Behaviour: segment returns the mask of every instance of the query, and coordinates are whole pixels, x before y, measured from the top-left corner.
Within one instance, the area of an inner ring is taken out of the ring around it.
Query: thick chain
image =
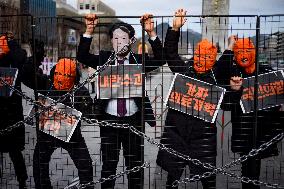
[[[89,119],[85,117],[82,117],[82,120],[87,122],[89,124],[98,124],[101,126],[105,126],[117,128],[129,129],[135,134],[146,139],[150,143],[156,145],[159,149],[164,150],[173,155],[185,160],[190,161],[196,165],[200,166],[200,165],[207,169],[213,169],[213,172],[206,172],[202,175],[196,175],[190,179],[186,178],[180,181],[175,181],[172,186],[176,186],[182,183],[189,182],[198,181],[202,178],[206,178],[218,173],[224,174],[234,178],[240,179],[244,182],[249,182],[267,186],[275,188],[283,188],[276,184],[271,184],[256,180],[252,180],[246,177],[242,177],[235,174],[226,172],[225,169],[236,165],[242,162],[247,160],[248,157],[253,157],[257,155],[262,151],[263,151],[275,143],[283,139],[284,133],[278,135],[268,142],[261,145],[259,149],[254,149],[247,155],[243,156],[236,160],[220,168],[217,168],[208,163],[203,163],[197,159],[193,159],[186,155],[180,153],[171,148],[166,147],[164,144],[157,142],[152,138],[148,136],[144,133],[138,130],[134,127],[127,124],[110,123],[105,121],[100,121],[96,119]],[[38,102],[27,96],[20,91],[14,88],[14,90],[25,99],[35,105],[43,107],[43,105],[38,103]],[[1,80],[2,83],[7,84],[2,78]]]
[[[244,183],[253,183],[251,184],[259,186],[262,185],[271,188],[276,188],[283,189],[284,187],[284,186],[280,186],[279,184],[272,184],[258,180],[253,180],[247,177],[236,175],[238,174],[232,173],[226,173],[226,175],[232,178],[238,179],[242,181]],[[211,172],[206,172],[202,175],[195,175],[190,178],[185,178],[179,181],[177,180],[173,182],[172,187],[176,187],[180,184],[192,182],[197,182],[204,178],[210,177],[212,175]],[[216,170],[214,174],[216,174],[218,173]]]
[[[180,181],[176,180],[173,184],[173,187],[175,187],[182,183],[198,181],[203,178],[207,178],[215,174],[220,173],[231,177],[236,179],[240,179],[242,182],[251,183],[257,185],[263,185],[268,187],[277,188],[284,188],[276,184],[272,184],[264,182],[257,180],[252,180],[247,177],[240,176],[234,173],[226,172],[225,169],[236,165],[242,162],[247,160],[248,157],[253,157],[257,155],[266,149],[270,146],[278,142],[283,139],[284,133],[279,134],[272,139],[266,143],[262,144],[259,149],[254,149],[247,155],[242,156],[238,159],[222,167],[215,167],[208,163],[204,163],[197,159],[193,159],[186,155],[180,153],[171,148],[166,147],[164,144],[155,141],[155,139],[148,136],[144,133],[138,130],[134,127],[130,125],[126,124],[109,123],[105,121],[99,121],[95,119],[89,119],[83,116],[82,120],[86,121],[89,124],[98,124],[102,126],[118,128],[122,128],[124,129],[128,128],[135,134],[146,139],[150,143],[157,146],[159,149],[164,150],[171,154],[187,161],[191,161],[193,164],[204,167],[204,168],[213,170],[210,172],[206,172],[202,175],[196,175],[191,178],[186,178]]]
[[[61,110],[53,108],[53,106],[46,106],[35,100],[31,98],[26,95],[21,91],[9,85],[6,81],[1,78],[0,77],[0,81],[1,83],[6,85],[18,95],[19,95],[24,99],[32,104],[41,108],[41,110],[30,116],[28,116],[23,120],[18,122],[11,126],[9,126],[5,129],[4,130],[0,130],[0,135],[8,134],[8,133],[14,129],[19,127],[22,126],[23,123],[28,123],[36,116],[46,111],[52,110],[54,112],[64,116],[64,117],[68,117],[72,116],[73,117],[75,116],[77,120],[78,119],[81,119],[75,115],[73,115],[68,114]]]
[[[200,165],[207,169],[214,170],[211,172],[207,172],[202,175],[196,175],[191,178],[186,178],[180,181],[174,181],[173,186],[177,185],[181,183],[191,182],[198,181],[202,178],[206,178],[218,173],[224,174],[234,178],[240,179],[244,182],[248,183],[252,183],[256,185],[264,185],[268,187],[279,188],[283,188],[276,184],[271,184],[256,180],[252,180],[246,177],[242,177],[235,174],[226,172],[225,170],[247,160],[247,158],[255,156],[266,149],[270,146],[283,139],[284,133],[278,135],[268,142],[261,145],[259,149],[254,149],[247,155],[242,156],[238,159],[229,163],[224,166],[220,168],[215,167],[208,163],[203,163],[197,159],[193,159],[186,155],[180,153],[171,148],[166,147],[164,144],[155,141],[155,139],[149,137],[144,133],[138,130],[134,127],[127,124],[109,123],[105,121],[99,121],[95,119],[89,119],[84,117],[81,119],[90,124],[98,124],[102,126],[108,126],[118,128],[130,129],[130,131],[139,136],[144,138],[150,143],[157,146],[159,149],[164,150],[171,154],[187,161],[190,161],[194,164],[200,166]],[[6,133],[19,126],[23,123],[30,121],[34,116],[43,112],[51,109],[55,111],[65,115],[65,113],[52,108],[54,106],[60,102],[65,100],[69,96],[75,92],[95,77],[108,66],[111,62],[115,60],[117,54],[112,58],[110,57],[106,63],[102,67],[89,77],[83,82],[78,85],[71,91],[60,97],[57,101],[53,101],[51,105],[45,106],[36,101],[29,97],[19,90],[12,87],[6,81],[1,78],[1,83],[8,86],[13,90],[19,95],[26,100],[37,106],[40,106],[43,110],[34,114],[33,116],[28,116],[26,119],[6,128],[5,130],[0,130],[0,134]],[[118,178],[114,176],[116,175],[111,175],[113,179]],[[143,165],[137,167],[143,168],[144,163]],[[102,178],[103,180],[107,178]]]
[[[56,106],[58,103],[62,102],[67,98],[73,94],[78,90],[88,83],[93,79],[101,72],[107,68],[113,61],[115,61],[120,53],[125,51],[125,49],[129,48],[130,45],[136,42],[136,40],[132,40],[131,42],[125,45],[124,46],[121,50],[111,55],[106,62],[106,63],[99,67],[93,74],[89,76],[81,83],[76,86],[71,90],[67,93],[63,95],[58,99],[57,100],[52,102],[50,105],[46,106],[40,111],[36,113],[32,116],[27,116],[25,119],[5,128],[6,129],[0,130],[0,135],[6,134],[16,128],[21,127],[23,123],[27,123],[31,121],[35,116],[45,111],[49,111],[52,106]],[[1,77],[1,83],[7,86],[12,90],[16,91],[19,95],[29,102],[30,102],[36,105],[38,105],[38,103],[34,103],[33,102],[37,102],[31,98],[25,95],[19,90],[15,88],[10,85],[4,80]]]
[[[145,162],[140,166],[133,167],[132,169],[131,169],[120,172],[114,175],[110,175],[110,176],[106,178],[102,178],[96,181],[94,181],[84,184],[80,184],[79,187],[81,189],[81,188],[83,189],[87,187],[88,186],[92,186],[97,184],[104,183],[104,182],[114,180],[118,178],[123,176],[124,175],[128,175],[132,173],[137,172],[143,169],[145,169],[149,167],[150,167],[150,163],[146,162]]]
[[[198,181],[203,178],[209,177],[212,175],[229,168],[234,166],[240,163],[245,161],[249,158],[254,157],[258,155],[272,145],[277,143],[283,139],[284,137],[284,133],[280,133],[269,141],[265,143],[264,143],[257,149],[253,149],[246,155],[244,155],[220,168],[215,169],[211,172],[206,172],[202,175],[194,175],[193,177],[189,178],[185,178],[179,181],[179,180],[174,181],[173,185],[171,186],[176,187],[180,184],[185,183]],[[251,183],[255,185],[263,185],[267,187],[274,188],[284,188],[284,186],[281,186],[277,184],[272,184],[257,180],[253,180],[247,177],[240,176],[235,174],[236,173],[230,173],[224,172],[226,175],[235,178],[239,179],[243,182],[246,183]]]

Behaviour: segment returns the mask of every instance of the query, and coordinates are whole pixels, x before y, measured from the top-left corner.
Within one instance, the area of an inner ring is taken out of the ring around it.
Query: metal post
[[[141,119],[142,123],[141,127],[142,126],[141,130],[144,134],[145,132],[145,117],[144,119],[145,113],[145,77],[146,79],[145,70],[145,23],[143,19],[142,26],[142,110],[141,114],[142,118]],[[141,163],[144,162],[144,140],[142,140],[141,143],[141,145],[143,149],[140,151],[142,151],[141,156]],[[142,174],[143,176],[143,178],[141,178],[141,184],[144,185],[144,174]],[[143,171],[144,173],[144,170],[140,170]]]
[[[253,148],[255,148],[257,147],[257,143],[258,119],[258,89],[259,83],[258,83],[259,65],[258,59],[259,53],[259,45],[260,27],[260,18],[261,17],[257,16],[256,23],[256,47],[255,64],[256,62],[255,75],[254,92],[254,116],[255,120],[253,132]]]

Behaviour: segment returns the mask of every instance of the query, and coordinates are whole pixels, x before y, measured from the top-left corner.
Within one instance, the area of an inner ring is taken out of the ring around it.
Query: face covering
[[[252,42],[249,38],[245,38],[241,39],[238,39],[235,43],[233,48],[234,54],[235,59],[238,66],[242,67],[247,74],[252,74],[255,70],[255,48]]]
[[[75,83],[76,73],[76,65],[74,61],[70,59],[64,58],[65,59],[60,59],[56,65],[56,67],[54,73],[54,78],[53,85],[54,83],[54,88],[58,90],[68,90],[72,89]]]
[[[204,39],[198,43],[197,47],[194,53],[194,62],[193,66],[196,72],[200,74],[205,73],[211,69],[214,65],[216,61],[217,52],[217,48],[211,43],[206,39]]]
[[[129,50],[125,45],[126,45],[130,42],[129,35],[128,33],[119,28],[115,30],[114,29],[112,41],[113,48],[115,52],[120,52],[119,55],[124,55],[128,54]]]
[[[0,39],[0,58],[9,52],[10,50],[8,46],[7,37],[5,36],[1,36]]]

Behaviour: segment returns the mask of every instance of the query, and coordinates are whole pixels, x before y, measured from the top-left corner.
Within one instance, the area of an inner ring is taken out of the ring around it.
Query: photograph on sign
[[[108,67],[99,74],[96,79],[97,87],[97,98],[100,99],[124,98],[138,97],[142,97],[142,65],[140,64],[129,64],[127,65],[122,65],[114,66],[112,65]]]
[[[75,129],[76,129],[77,125],[80,120],[82,113],[81,112],[76,110],[61,103],[58,103],[56,106],[52,106],[52,109],[44,111],[39,115],[39,130],[48,134],[54,137],[64,141],[69,142]],[[42,103],[41,104],[45,106],[49,106],[54,100],[52,99],[39,94],[38,101]],[[33,106],[30,111],[29,116],[33,116],[35,113],[35,106]],[[28,124],[34,125],[36,122],[36,120],[34,116],[33,122]],[[41,108],[38,108],[38,111],[41,111]]]
[[[258,75],[258,80],[259,84],[258,89],[258,105],[257,110],[267,109],[284,104],[284,93],[283,86],[284,75],[283,70],[279,70],[281,71],[276,71],[270,72],[263,74]],[[247,113],[254,112],[254,104],[255,76],[252,77],[244,78],[243,83],[243,93],[241,98],[240,103],[243,113]]]
[[[226,90],[225,89],[209,83],[202,81],[183,75],[179,74],[175,74],[175,76],[172,82],[166,101],[166,105],[170,108],[185,113],[203,120],[209,122],[214,123],[218,113],[224,95]]]
[[[15,84],[18,74],[18,69],[16,68],[0,67],[0,75],[1,79],[5,81],[8,84],[13,87],[15,86]],[[13,91],[10,87],[1,82],[0,83],[0,96],[5,96],[7,97],[12,95]]]

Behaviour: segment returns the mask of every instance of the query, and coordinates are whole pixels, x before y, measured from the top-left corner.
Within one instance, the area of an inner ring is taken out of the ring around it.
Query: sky
[[[202,0],[101,0],[115,10],[117,16],[140,16],[146,13],[151,13],[155,15],[166,16],[173,15],[175,10],[179,8],[183,8],[187,10],[187,14],[196,15],[202,15]],[[256,15],[279,14],[284,14],[284,0],[230,0],[230,9],[229,11],[231,15],[249,15],[247,14]],[[76,6],[77,0],[67,0],[71,5]],[[124,21],[133,24],[133,20],[127,19],[121,19]],[[206,1],[212,1],[208,0]]]
[[[101,0],[105,3],[111,7],[116,11],[117,16],[124,16],[129,15],[138,16],[146,12],[150,12],[156,15],[171,15],[178,8],[185,8],[188,12],[188,14],[201,14],[202,10],[202,0]],[[277,14],[284,13],[284,0],[230,0],[230,14]],[[66,0],[75,7],[77,0]]]

